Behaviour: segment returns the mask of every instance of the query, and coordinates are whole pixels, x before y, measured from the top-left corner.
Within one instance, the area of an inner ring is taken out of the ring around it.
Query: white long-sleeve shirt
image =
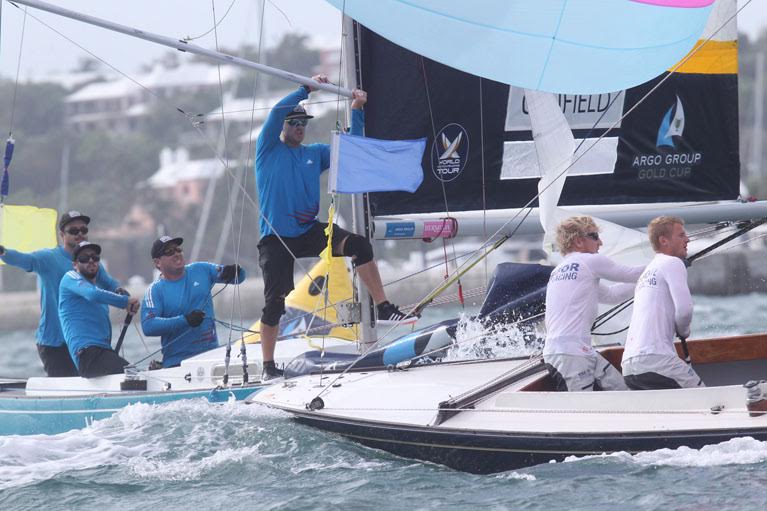
[[[623,357],[623,361],[638,355],[656,354],[678,356],[674,346],[675,333],[683,337],[689,336],[693,310],[693,304],[687,281],[687,269],[681,258],[658,253],[642,274],[636,286],[634,306]]]
[[[553,271],[547,286],[545,318],[547,333],[543,354],[565,354],[586,356],[594,353],[591,343],[591,327],[597,315],[599,303],[618,303],[631,297],[634,289],[634,283],[641,274],[644,268],[621,265],[602,255],[578,252],[573,252],[566,255],[564,259]],[[631,284],[608,285],[600,283],[600,279]]]

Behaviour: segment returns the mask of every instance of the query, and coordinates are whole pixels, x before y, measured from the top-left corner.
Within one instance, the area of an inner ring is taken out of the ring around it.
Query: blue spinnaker
[[[519,87],[558,93],[589,94],[617,91],[643,83],[659,75],[679,62],[693,47],[703,32],[714,0],[483,0],[479,2],[460,0],[326,0],[340,10],[376,33],[407,49],[462,71]]]

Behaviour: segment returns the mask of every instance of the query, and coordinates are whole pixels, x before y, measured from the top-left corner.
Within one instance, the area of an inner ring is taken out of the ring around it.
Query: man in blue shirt
[[[61,245],[53,249],[45,249],[29,253],[23,253],[0,246],[0,257],[6,264],[18,267],[28,272],[35,272],[38,277],[38,286],[40,290],[41,317],[36,335],[38,352],[47,375],[53,377],[77,376],[78,372],[71,358],[67,348],[58,315],[59,287],[62,277],[72,269],[73,252],[79,243],[88,239],[89,217],[77,211],[69,211],[62,215],[58,225]],[[125,292],[106,270],[101,268],[96,277],[96,285],[104,290]]]
[[[73,255],[73,269],[65,274],[60,283],[59,313],[62,329],[70,355],[82,377],[88,378],[112,374],[120,374],[128,363],[113,350],[111,344],[112,331],[109,316],[109,305],[126,309],[131,315],[138,311],[138,299],[104,290],[96,286],[96,279],[100,270],[100,262],[101,246],[82,240],[75,249]]]
[[[185,359],[217,347],[218,343],[211,290],[216,283],[239,284],[245,279],[245,271],[237,264],[223,266],[205,262],[186,264],[182,247],[183,239],[164,236],[154,242],[151,252],[154,264],[161,274],[160,278],[151,284],[145,294],[142,305],[141,323],[145,336],[161,336],[163,367],[176,367]]]
[[[295,258],[318,256],[327,245],[326,224],[318,221],[320,194],[320,174],[330,166],[330,147],[326,144],[303,144],[306,125],[311,117],[298,102],[307,99],[312,87],[302,86],[275,104],[268,116],[257,141],[255,170],[261,214],[260,222],[259,263],[263,273],[265,300],[260,330],[263,359],[263,380],[279,377],[283,373],[274,365],[274,354],[280,318],[285,312],[285,298],[293,288],[293,264]],[[366,238],[346,231],[334,224],[332,236],[333,255],[351,257],[359,275],[377,306],[378,322],[401,323],[408,317],[387,300],[370,243]],[[351,134],[364,135],[364,113],[362,109],[367,100],[367,94],[361,90],[353,90]],[[321,83],[329,83],[326,75],[317,75],[312,79]]]

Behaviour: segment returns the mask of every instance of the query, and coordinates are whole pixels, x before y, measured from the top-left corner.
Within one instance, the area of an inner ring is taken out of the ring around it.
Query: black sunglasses
[[[299,126],[305,127],[308,123],[308,119],[292,119],[287,121],[289,125],[294,127]]]
[[[83,235],[88,233],[89,231],[88,227],[84,226],[83,227],[77,228],[76,227],[70,228],[65,230],[65,232],[71,235],[75,236],[81,233],[83,234]]]
[[[598,232],[590,232],[585,234],[584,233],[584,237],[587,237],[595,241],[599,241],[600,240],[600,236]]]
[[[171,247],[167,248],[161,252],[162,257],[163,256],[172,256],[176,254],[177,253],[182,253],[184,249],[180,246],[175,246],[177,247]]]
[[[90,262],[88,261],[99,262],[100,260],[100,255],[98,254],[93,253],[91,254],[82,254],[77,256],[77,261],[80,263],[84,264]]]

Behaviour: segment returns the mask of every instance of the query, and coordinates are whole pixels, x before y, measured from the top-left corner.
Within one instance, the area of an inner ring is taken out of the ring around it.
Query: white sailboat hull
[[[727,339],[690,342],[692,355],[702,361],[695,369],[717,386],[693,389],[565,393],[546,391],[548,375],[539,360],[513,359],[440,364],[393,372],[384,371],[349,373],[336,380],[336,375],[306,376],[269,388],[247,400],[288,411],[299,421],[399,455],[436,462],[465,471],[483,473],[502,471],[577,456],[623,451],[630,452],[685,446],[697,448],[744,435],[767,441],[767,415],[752,416],[746,406],[746,390],[741,385],[755,374],[767,375],[767,355],[763,335],[731,339],[740,351],[747,344],[751,355],[711,356],[711,349],[720,347]],[[613,348],[609,359],[621,351]]]

